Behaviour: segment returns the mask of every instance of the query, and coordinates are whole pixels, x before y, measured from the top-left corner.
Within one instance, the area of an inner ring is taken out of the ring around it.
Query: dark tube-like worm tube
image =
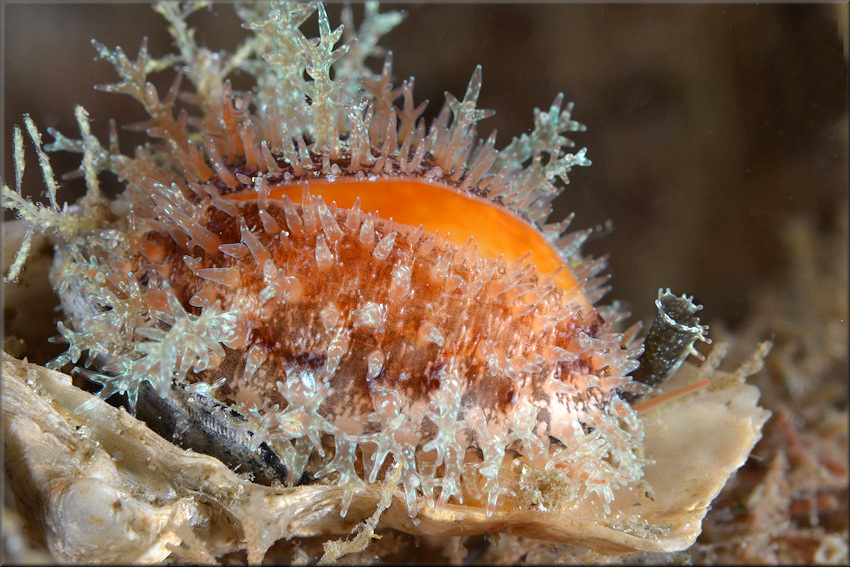
[[[689,354],[698,354],[693,345],[695,341],[711,342],[706,336],[708,331],[708,325],[700,325],[697,314],[703,307],[694,303],[692,297],[674,295],[669,289],[665,290],[659,289],[659,294],[656,304],[658,311],[653,321],[644,343],[644,353],[639,357],[640,367],[631,374],[633,379],[654,388],[664,383],[675,371]],[[627,397],[634,397],[634,394],[627,393]]]

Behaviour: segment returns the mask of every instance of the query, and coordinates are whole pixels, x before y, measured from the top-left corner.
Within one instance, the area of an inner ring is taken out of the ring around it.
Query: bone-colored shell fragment
[[[345,519],[339,513],[344,491],[334,486],[266,487],[244,480],[215,458],[186,451],[161,438],[125,411],[96,400],[91,410],[76,415],[73,411],[92,396],[72,385],[69,376],[2,354],[3,424],[7,475],[31,522],[42,530],[50,552],[61,561],[104,561],[159,562],[173,554],[201,562],[241,549],[247,549],[249,562],[259,562],[272,544],[280,538],[345,535],[374,512],[380,495],[374,487],[356,495]],[[413,533],[442,536],[497,532],[578,544],[607,553],[681,550],[695,542],[709,504],[758,441],[769,412],[757,406],[758,389],[744,383],[743,378],[759,368],[763,347],[748,364],[732,374],[714,370],[711,357],[704,370],[685,363],[669,383],[672,390],[709,378],[711,385],[646,410],[640,417],[646,433],[646,455],[656,462],[645,470],[651,496],[637,491],[618,494],[608,516],[591,499],[562,511],[536,509],[502,510],[488,518],[482,509],[450,504],[439,513],[422,505],[416,520],[409,519],[401,490],[394,493],[391,507],[382,514],[379,525]]]

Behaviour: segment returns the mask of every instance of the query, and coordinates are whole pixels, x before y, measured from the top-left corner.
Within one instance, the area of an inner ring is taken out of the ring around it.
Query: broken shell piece
[[[89,411],[73,412],[93,396],[73,386],[69,376],[2,354],[3,419],[6,472],[22,513],[43,537],[55,559],[63,561],[100,561],[159,562],[171,555],[194,561],[207,561],[238,550],[246,550],[251,564],[260,562],[271,545],[280,538],[319,536],[334,537],[351,533],[357,524],[375,513],[380,497],[380,485],[368,485],[354,496],[347,516],[340,515],[345,490],[322,483],[296,487],[264,487],[240,477],[215,458],[183,450],[162,438],[126,412],[95,399]],[[524,489],[514,506],[503,506],[489,518],[482,508],[450,504],[438,512],[420,499],[418,516],[409,518],[401,489],[394,492],[391,506],[380,517],[379,527],[437,536],[508,533],[549,541],[574,543],[606,553],[682,551],[693,543],[700,532],[702,518],[732,472],[744,463],[770,414],[758,406],[759,389],[745,383],[744,377],[758,370],[769,345],[762,345],[751,361],[732,374],[716,370],[721,355],[717,348],[701,369],[685,363],[665,387],[679,392],[708,379],[711,384],[641,411],[646,456],[656,463],[646,467],[646,490],[621,489],[607,515],[593,499],[583,499],[579,504],[559,503],[557,486],[547,482],[546,472],[519,468]]]
[[[192,391],[182,385],[176,385],[170,397],[162,397],[146,382],[140,386],[138,407],[136,417],[161,436],[185,448],[201,452],[215,457],[241,473],[249,473],[249,479],[268,486],[275,481],[285,482],[287,475],[286,467],[266,443],[262,442],[252,449],[251,433],[244,428],[228,427],[224,424],[243,423],[247,420],[234,410],[203,393]]]

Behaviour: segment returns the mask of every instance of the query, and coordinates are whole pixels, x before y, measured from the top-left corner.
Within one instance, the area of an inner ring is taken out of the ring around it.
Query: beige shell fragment
[[[312,536],[343,537],[375,512],[381,494],[379,485],[356,494],[346,518],[339,517],[343,488],[319,484],[290,488],[261,486],[243,479],[214,458],[184,450],[163,439],[126,412],[99,401],[92,410],[77,414],[73,411],[92,396],[72,385],[68,376],[2,354],[3,429],[6,473],[25,517],[42,533],[52,555],[59,561],[160,562],[173,553],[188,560],[208,562],[229,552],[247,548],[249,562],[258,563],[277,539]],[[757,370],[764,348],[750,366],[732,374],[715,371],[707,362],[703,370],[684,364],[667,389],[682,387],[711,376],[712,385],[647,410],[640,415],[646,432],[645,453],[656,462],[646,469],[647,487],[619,491],[608,516],[594,497],[558,512],[535,509],[503,509],[488,518],[481,509],[449,504],[440,514],[421,502],[417,518],[409,519],[400,490],[378,525],[417,534],[442,536],[496,532],[582,545],[605,553],[682,550],[695,542],[708,506],[730,475],[746,461],[770,413],[758,406],[759,389],[744,383],[743,376]]]

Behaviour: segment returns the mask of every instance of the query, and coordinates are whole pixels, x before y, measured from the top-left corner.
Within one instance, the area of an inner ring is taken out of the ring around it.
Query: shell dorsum
[[[437,535],[499,531],[579,543],[610,552],[650,548],[651,527],[620,538],[618,528],[593,529],[600,519],[616,524],[629,509],[649,503],[652,440],[632,398],[655,393],[656,380],[632,379],[643,347],[635,332],[618,329],[627,315],[599,302],[608,290],[604,261],[580,253],[587,231],[565,232],[571,219],[545,224],[570,169],[591,163],[564,134],[583,130],[560,94],[547,111],[535,111],[535,129],[497,151],[494,136],[478,139],[477,123],[492,112],[476,108],[483,72],[476,67],[462,100],[450,96],[436,120],[427,125],[414,101],[412,80],[393,85],[390,55],[376,74],[364,64],[369,53],[331,27],[323,7],[271,3],[268,13],[239,10],[255,37],[250,56],[237,67],[257,79],[253,92],[236,92],[206,52],[175,26],[184,78],[165,96],[144,80],[144,70],[153,66],[144,47],[135,62],[97,43],[100,56],[115,65],[122,80],[102,90],[133,94],[151,115],[147,133],[157,141],[128,157],[90,136],[86,111],[78,109],[82,143],[59,136],[52,149],[81,151],[89,192],[72,211],[61,211],[50,189],[50,206],[31,205],[10,195],[9,203],[40,228],[52,230],[60,240],[50,277],[66,315],[58,330],[69,349],[49,366],[80,365],[79,373],[104,388],[75,409],[74,420],[105,409],[102,398],[126,393],[130,409],[172,440],[191,445],[186,423],[200,424],[207,450],[247,477],[223,476],[222,483],[265,484],[273,491],[310,490],[343,518],[362,519],[366,501],[376,501],[388,525],[410,532]],[[705,332],[685,306],[685,332],[673,354],[664,335],[647,343],[660,366],[674,370]],[[99,194],[97,172],[114,172],[124,183],[124,192],[111,202]],[[320,37],[308,40],[297,27],[315,11]],[[694,534],[675,531],[658,546],[679,547]],[[174,25],[185,18],[168,3],[158,8]],[[176,107],[182,92],[197,104],[189,113]],[[751,434],[721,470],[733,471]],[[367,24],[398,19],[369,9]],[[10,275],[14,278],[26,252],[25,243]],[[43,156],[35,125],[27,126]],[[359,41],[375,43],[373,31]]]

